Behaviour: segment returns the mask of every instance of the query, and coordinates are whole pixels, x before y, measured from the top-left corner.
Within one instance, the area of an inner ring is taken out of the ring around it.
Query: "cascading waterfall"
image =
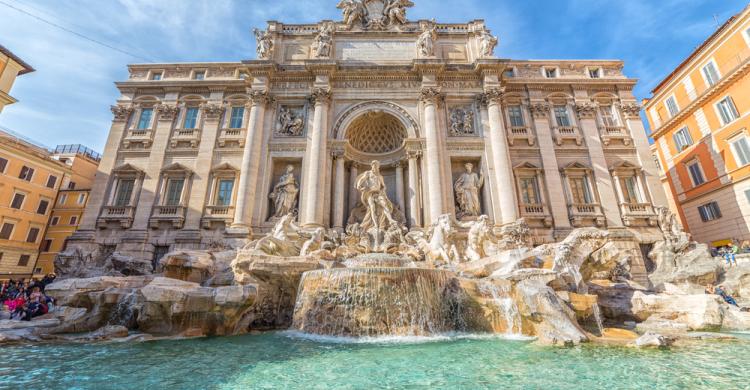
[[[107,325],[120,325],[127,326],[135,321],[136,310],[136,306],[138,302],[138,294],[136,290],[133,290],[118,299],[117,303],[114,308],[110,313],[107,323]]]
[[[371,337],[388,335],[409,336],[424,336],[464,330],[460,302],[461,296],[454,273],[448,271],[432,269],[411,268],[379,267],[375,268],[345,268],[309,271],[303,274],[296,303],[292,328],[307,333],[351,337]]]
[[[479,285],[480,291],[491,296],[493,304],[498,310],[503,317],[506,327],[506,334],[513,335],[517,335],[521,334],[522,326],[522,319],[516,303],[510,294],[510,286],[506,284],[497,284],[490,281],[482,281]]]

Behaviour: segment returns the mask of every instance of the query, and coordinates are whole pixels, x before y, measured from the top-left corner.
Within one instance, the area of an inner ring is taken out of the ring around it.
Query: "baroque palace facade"
[[[362,218],[364,209],[354,184],[359,174],[368,170],[373,160],[378,161],[396,217],[412,230],[427,227],[446,212],[461,220],[473,220],[483,213],[498,227],[525,217],[537,243],[559,240],[574,228],[589,226],[619,230],[648,243],[659,239],[656,208],[667,203],[632,90],[637,81],[622,75],[623,62],[606,60],[542,61],[499,59],[492,54],[497,43],[482,20],[452,24],[406,20],[405,13],[411,2],[400,0],[341,1],[343,20],[300,25],[269,22],[266,30],[256,30],[257,59],[238,62],[129,65],[130,79],[116,83],[122,95],[111,109],[115,115],[82,225],[69,243],[85,251],[115,251],[149,261],[172,249],[205,247],[260,235],[271,230],[278,219],[291,211],[303,228],[326,227],[341,232]]]

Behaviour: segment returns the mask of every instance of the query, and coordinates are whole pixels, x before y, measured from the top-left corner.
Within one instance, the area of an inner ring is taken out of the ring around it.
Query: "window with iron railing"
[[[571,122],[568,113],[567,106],[554,106],[554,114],[557,126],[562,127],[571,127]]]
[[[231,108],[229,128],[235,129],[242,128],[243,119],[244,113],[244,107],[240,106],[235,106]]]
[[[525,125],[521,105],[508,106],[508,111],[511,127],[524,127]]]
[[[135,183],[135,179],[119,179],[117,185],[116,191],[115,193],[114,206],[120,206],[118,207],[129,206],[132,195]]]

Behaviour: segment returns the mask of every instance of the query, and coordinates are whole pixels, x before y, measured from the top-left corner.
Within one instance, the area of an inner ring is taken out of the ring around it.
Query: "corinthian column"
[[[403,166],[401,161],[395,162],[396,180],[396,193],[397,203],[399,210],[403,213],[405,212],[405,208],[403,174]]]
[[[356,180],[358,176],[358,169],[356,161],[352,161],[350,165],[349,195],[349,202],[348,209],[351,210],[355,208],[359,199],[359,192],[355,186]]]
[[[427,182],[429,193],[429,202],[430,220],[434,222],[443,212],[443,192],[440,169],[440,155],[437,122],[437,103],[441,95],[438,88],[423,88],[421,92],[421,100],[423,104],[424,113],[426,146],[426,154]]]
[[[344,183],[345,179],[345,165],[344,156],[342,151],[336,151],[332,153],[334,161],[335,176],[333,205],[334,209],[333,216],[333,228],[344,228],[344,207],[345,187]]]
[[[266,91],[253,91],[251,94],[251,105],[245,144],[243,151],[242,164],[240,168],[240,176],[237,191],[237,199],[235,205],[235,213],[233,222],[229,233],[246,234],[252,234],[250,227],[252,215],[252,210],[256,192],[255,185],[260,163],[259,159],[263,120],[265,112],[265,107],[270,99]]]
[[[407,151],[408,165],[408,189],[409,211],[409,222],[410,228],[418,227],[421,223],[419,199],[418,168],[417,160],[421,153],[420,151]]]
[[[492,148],[492,156],[496,181],[497,185],[499,189],[498,194],[500,205],[501,223],[505,224],[513,222],[518,218],[518,211],[516,200],[515,189],[506,136],[503,123],[501,108],[501,102],[503,91],[500,87],[486,90],[484,97],[487,105],[490,133],[490,140]]]
[[[311,99],[314,103],[313,126],[311,139],[309,143],[309,161],[306,166],[307,170],[305,177],[306,195],[300,218],[303,226],[323,226],[323,219],[325,180],[323,175],[326,171],[327,118],[329,102],[331,94],[330,89],[320,88],[314,88],[311,94]]]

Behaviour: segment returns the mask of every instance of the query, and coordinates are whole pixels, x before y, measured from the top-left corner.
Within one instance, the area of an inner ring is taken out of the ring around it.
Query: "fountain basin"
[[[347,337],[374,337],[387,335],[406,336],[424,336],[465,330],[460,302],[463,296],[463,292],[454,273],[444,270],[413,268],[378,267],[374,268],[345,268],[307,271],[303,274],[295,307],[292,328],[306,333]]]
[[[411,259],[392,254],[382,253],[368,253],[366,254],[362,254],[346,260],[342,263],[348,268],[380,268],[384,267],[388,268],[397,267],[417,267]]]

